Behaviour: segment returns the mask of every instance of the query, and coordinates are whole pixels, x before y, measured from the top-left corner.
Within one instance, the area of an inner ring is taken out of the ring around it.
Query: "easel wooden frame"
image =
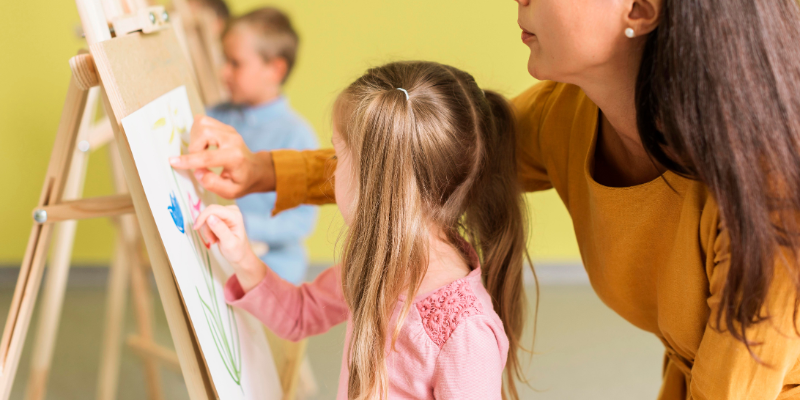
[[[116,396],[126,291],[130,279],[139,334],[128,338],[127,343],[143,357],[149,399],[161,399],[159,364],[182,369],[191,398],[212,398],[216,395],[178,292],[162,244],[156,243],[156,251],[151,250],[152,243],[147,243],[155,276],[177,352],[156,345],[152,339],[151,302],[146,271],[137,247],[141,238],[133,212],[137,197],[147,207],[131,158],[129,150],[119,125],[122,118],[139,107],[126,107],[123,94],[116,92],[116,97],[108,96],[98,87],[100,78],[92,57],[84,54],[69,60],[73,73],[41,197],[36,210],[47,214],[46,222],[33,227],[0,347],[0,399],[7,399],[10,393],[41,280],[54,222],[60,222],[51,259],[34,351],[31,375],[26,396],[27,400],[38,400],[44,396],[67,278],[76,219],[115,216],[119,230],[117,249],[109,278],[105,330],[97,393],[98,399],[112,399]],[[107,21],[147,7],[145,0],[104,0],[101,9],[98,0],[77,0],[85,35],[94,52],[105,53],[103,42],[111,39]],[[76,144],[88,140],[90,149],[98,148],[108,141],[117,195],[98,198],[75,200],[82,191],[86,162],[86,151],[74,151]],[[299,367],[305,347],[305,341],[286,347],[278,366],[284,399],[294,399]],[[107,115],[119,117],[99,126],[90,126],[98,100],[102,95]],[[211,77],[220,85],[216,73],[203,77],[198,74],[197,81],[181,76],[187,89],[195,82],[208,82]],[[136,216],[150,222],[148,238],[155,242],[158,236],[148,209],[145,214]],[[139,193],[127,194],[125,181],[133,173]],[[186,49],[182,31],[172,32],[186,54],[194,54]],[[208,42],[210,38],[206,30],[194,39]],[[195,61],[208,62],[209,53],[204,53]],[[176,9],[182,4],[185,12],[190,11],[184,2],[177,0]],[[175,18],[176,30],[180,28],[180,18]],[[202,110],[192,103],[194,113]],[[117,151],[120,139],[124,145]],[[171,56],[176,47],[171,43]],[[107,79],[114,79],[110,71]],[[113,63],[106,59],[108,68]]]
[[[118,213],[133,213],[133,206],[127,191],[118,151],[113,140],[113,131],[107,117],[95,123],[99,104],[100,89],[94,72],[86,72],[87,66],[76,62],[84,58],[77,57],[71,63],[81,88],[90,90],[80,121],[77,142],[84,146],[73,154],[61,204],[38,209],[47,213],[47,221],[52,222],[65,221],[57,227],[44,290],[38,326],[34,341],[31,368],[25,396],[26,400],[42,400],[46,394],[47,384],[66,286],[77,219],[96,217],[98,211],[104,214],[115,211],[102,208],[106,206],[118,207]],[[108,279],[106,314],[96,396],[100,400],[110,400],[116,398],[118,383],[122,340],[125,316],[126,298],[130,286],[138,334],[128,336],[127,344],[142,357],[147,396],[151,400],[163,400],[159,363],[180,371],[176,353],[157,344],[153,341],[151,288],[147,276],[149,270],[141,256],[142,239],[135,217],[131,215],[121,215],[113,219],[118,230],[116,250]],[[97,149],[106,144],[109,151],[113,179],[119,203],[106,202],[115,198],[88,199],[69,201],[80,197],[86,173],[89,150]],[[116,0],[104,0],[103,7],[109,18],[121,17],[124,9],[130,14],[148,5],[141,3],[121,3]]]
[[[62,221],[57,228],[41,302],[39,320],[33,346],[32,362],[25,396],[26,400],[40,400],[45,398],[49,375],[67,282],[77,219],[93,217],[94,211],[132,213],[133,207],[127,192],[117,149],[113,141],[113,133],[107,118],[95,123],[99,102],[100,88],[96,86],[89,89],[87,103],[81,119],[77,140],[82,148],[74,153],[69,170],[62,201],[59,205],[44,207],[49,222]],[[146,275],[149,271],[141,258],[141,235],[133,215],[121,215],[113,219],[118,230],[115,256],[110,271],[107,289],[106,315],[96,397],[101,400],[116,398],[125,310],[129,281],[137,325],[137,334],[128,339],[128,343],[147,343],[149,348],[161,348],[153,342],[151,289]],[[86,174],[89,151],[100,148],[108,143],[113,179],[118,196],[96,199],[74,200],[81,196],[83,183]],[[152,357],[142,357],[148,399],[159,400],[163,398],[161,387],[158,358]],[[174,355],[160,360],[173,360],[177,366],[177,359]],[[112,204],[117,209],[102,209]],[[119,201],[106,202],[110,199]]]
[[[53,230],[53,221],[68,219],[118,215],[130,211],[130,204],[134,203],[151,260],[154,273],[189,394],[192,399],[206,399],[217,398],[211,380],[176,286],[167,257],[148,207],[125,137],[120,128],[120,119],[162,93],[153,94],[153,87],[140,86],[126,92],[113,71],[116,64],[108,53],[127,45],[128,49],[153,50],[153,46],[143,46],[144,41],[165,52],[162,57],[177,54],[181,51],[171,30],[166,30],[147,37],[135,34],[111,40],[106,18],[99,3],[86,0],[76,0],[90,50],[101,60],[98,74],[91,56],[85,55],[76,58],[65,104],[43,190],[38,205],[36,218],[41,222],[33,227],[0,347],[0,398],[7,399],[13,382],[41,280],[46,256]],[[80,175],[68,182],[81,122],[89,95],[87,81],[96,80],[98,75],[103,82],[102,96],[106,111],[110,118],[121,157],[122,169],[131,192],[130,196],[111,196],[104,198],[62,202],[67,187],[80,187]],[[186,85],[192,101],[193,112],[203,112],[191,77],[187,77],[185,61],[182,57],[165,60],[173,65],[162,72],[166,84]],[[112,281],[124,281],[125,273],[118,272]],[[44,212],[49,211],[54,218],[48,221]],[[122,235],[120,240],[130,242],[130,238]],[[124,256],[135,257],[135,252],[129,252]],[[128,229],[136,222],[129,219]]]

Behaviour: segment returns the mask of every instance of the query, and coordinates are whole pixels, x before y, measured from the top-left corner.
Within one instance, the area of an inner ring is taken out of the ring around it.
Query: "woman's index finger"
[[[224,160],[219,159],[217,152],[213,151],[203,151],[201,152],[172,157],[169,158],[169,162],[172,167],[176,169],[187,169],[210,168],[221,166],[224,164]]]

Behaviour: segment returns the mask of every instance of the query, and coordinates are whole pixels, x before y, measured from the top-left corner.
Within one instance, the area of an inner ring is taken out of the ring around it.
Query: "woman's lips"
[[[528,43],[536,38],[536,35],[529,32],[523,30],[521,36],[522,41],[527,44]]]

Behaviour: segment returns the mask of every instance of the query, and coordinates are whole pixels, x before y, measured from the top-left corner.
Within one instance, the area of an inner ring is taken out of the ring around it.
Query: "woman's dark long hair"
[[[798,286],[797,254],[800,246],[797,216],[800,209],[800,41],[800,14],[796,0],[665,0],[659,27],[648,36],[638,78],[636,96],[638,126],[642,142],[652,157],[668,169],[703,182],[717,202],[721,217],[730,236],[730,266],[715,321],[717,330],[727,329],[753,353],[747,335],[747,328],[767,318],[764,308],[775,268],[787,268]],[[780,264],[781,247],[794,256]]]

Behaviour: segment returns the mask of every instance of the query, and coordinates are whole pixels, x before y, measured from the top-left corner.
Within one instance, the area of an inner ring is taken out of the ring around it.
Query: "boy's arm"
[[[261,282],[245,293],[236,275],[231,276],[225,285],[224,290],[225,299],[228,304],[241,308],[253,315],[279,336],[286,339],[296,341],[312,335],[323,333],[333,326],[345,321],[348,316],[348,309],[342,290],[339,267],[333,267],[324,271],[312,282],[296,286],[282,279],[270,269],[266,267],[266,275]]]
[[[303,204],[309,204],[318,205],[335,203],[334,188],[334,173],[336,166],[335,153],[333,149],[299,151],[295,150],[272,150],[271,156],[274,167],[275,185],[277,196],[276,204],[272,214],[275,215],[284,210],[293,208]]]

